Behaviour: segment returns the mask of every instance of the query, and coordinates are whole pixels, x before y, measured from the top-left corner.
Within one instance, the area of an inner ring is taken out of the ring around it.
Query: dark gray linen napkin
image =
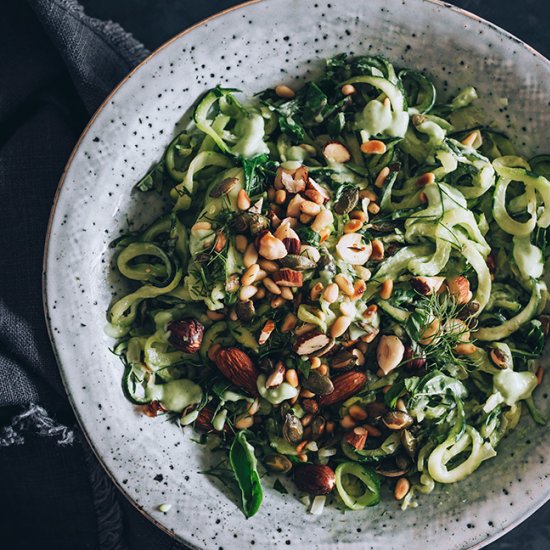
[[[45,326],[41,294],[42,255],[48,218],[56,187],[71,150],[86,122],[108,93],[149,52],[116,24],[87,17],[77,2],[70,0],[3,0],[0,18],[0,454],[0,547],[20,550],[33,549],[103,549],[148,548],[171,550],[182,547],[146,520],[116,489],[96,460],[78,428],[64,392]]]

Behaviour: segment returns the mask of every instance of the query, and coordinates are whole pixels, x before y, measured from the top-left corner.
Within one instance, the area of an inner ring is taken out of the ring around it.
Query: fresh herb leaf
[[[309,227],[307,226],[302,226],[298,228],[297,227],[296,232],[302,244],[306,244],[317,247],[320,243],[320,235]]]
[[[238,484],[241,491],[243,511],[246,517],[249,518],[256,514],[259,509],[263,499],[263,494],[257,469],[257,462],[254,452],[254,448],[248,442],[244,431],[240,431],[236,436],[231,446],[229,453],[230,464]]]
[[[164,181],[164,161],[162,160],[154,165],[141,180],[139,180],[136,186],[140,191],[145,192],[149,191],[154,189],[160,192]]]
[[[253,196],[263,192],[266,182],[265,176],[260,169],[260,167],[264,166],[271,161],[269,161],[269,155],[264,154],[251,158],[252,159],[242,158],[241,160],[244,173],[244,183],[245,190],[249,196]]]

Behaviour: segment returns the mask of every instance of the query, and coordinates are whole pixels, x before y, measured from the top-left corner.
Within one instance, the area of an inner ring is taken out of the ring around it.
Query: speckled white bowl
[[[544,58],[507,33],[477,18],[446,5],[428,0],[299,0],[265,0],[238,7],[182,33],[149,57],[113,92],[93,118],[76,146],[61,182],[52,215],[45,264],[45,298],[52,339],[68,393],[81,424],[100,460],[118,486],[153,522],[192,546],[207,548],[247,547],[254,543],[266,549],[284,546],[330,548],[435,548],[456,549],[483,545],[512,527],[542,505],[550,496],[550,433],[525,417],[519,429],[502,445],[497,458],[486,463],[466,481],[451,487],[440,486],[430,497],[421,498],[419,508],[402,513],[388,494],[380,506],[362,512],[345,514],[329,508],[321,518],[309,515],[293,495],[282,495],[266,487],[267,495],[259,515],[247,521],[220,485],[199,473],[210,457],[170,422],[139,415],[120,392],[121,366],[108,349],[114,343],[104,333],[105,311],[119,286],[110,268],[110,241],[124,231],[150,222],[162,208],[154,196],[131,192],[136,179],[158,158],[174,133],[177,122],[200,94],[217,83],[235,86],[250,94],[283,81],[296,86],[319,71],[325,58],[341,52],[382,54],[398,64],[426,71],[436,79],[442,91],[454,92],[461,86],[473,83],[479,90],[487,121],[511,133],[527,154],[537,152],[537,143],[547,147],[550,95],[550,65]],[[549,413],[548,378],[544,388],[538,392],[540,407]],[[163,502],[173,506],[165,515],[156,508]],[[509,107],[503,108],[498,98],[509,98]]]

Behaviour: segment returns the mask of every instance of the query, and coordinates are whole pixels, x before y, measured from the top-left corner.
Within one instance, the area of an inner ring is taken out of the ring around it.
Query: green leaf
[[[265,179],[259,168],[269,162],[269,155],[263,154],[249,159],[243,158],[241,159],[245,180],[245,189],[248,195],[251,196],[256,195],[264,191]]]
[[[319,246],[320,240],[320,235],[307,226],[302,226],[298,228],[297,227],[296,232],[302,244],[307,244],[313,246]]]
[[[229,454],[230,464],[241,491],[243,512],[248,519],[256,514],[259,509],[263,499],[263,494],[257,469],[257,462],[254,452],[254,448],[248,442],[244,431],[240,431],[236,436],[231,446]]]
[[[137,182],[136,186],[140,191],[145,192],[149,191],[152,189],[159,191],[162,189],[164,178],[164,161],[160,161],[152,167],[142,179]]]

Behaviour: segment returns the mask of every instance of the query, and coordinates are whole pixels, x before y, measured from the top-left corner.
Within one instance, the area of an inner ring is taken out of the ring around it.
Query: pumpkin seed
[[[260,215],[253,215],[250,219],[249,224],[249,228],[252,235],[257,235],[262,231],[268,228],[270,224],[269,220],[266,216]]]
[[[400,434],[401,443],[404,449],[412,460],[415,460],[417,449],[417,440],[415,436],[407,429],[403,429]]]
[[[323,416],[316,416],[310,425],[312,435],[312,439],[318,439],[324,434],[325,430],[326,422]],[[329,446],[328,442],[326,446]]]
[[[287,441],[293,444],[299,443],[303,437],[303,426],[299,419],[295,416],[287,412],[283,426],[282,431],[283,435]]]
[[[317,265],[314,261],[304,256],[289,254],[279,261],[283,267],[294,269],[300,271],[311,269],[315,269]]]
[[[210,193],[210,197],[214,198],[218,198],[229,193],[233,188],[239,182],[238,178],[230,177],[223,180],[217,185],[213,187]]]
[[[382,418],[383,423],[391,430],[401,430],[410,427],[414,421],[412,417],[408,414],[402,411],[397,410],[391,411],[385,414]]]
[[[263,463],[266,468],[270,471],[276,473],[286,473],[291,470],[292,466],[291,462],[288,458],[283,455],[277,454],[273,454],[265,457]]]
[[[337,269],[335,260],[325,247],[321,247],[319,250],[320,256],[319,262],[318,262],[317,266],[320,271],[324,271],[331,274],[336,274]]]
[[[343,369],[355,366],[357,362],[357,357],[350,352],[346,350],[344,350],[332,356],[330,364],[331,368],[336,369]]]
[[[348,187],[343,190],[341,195],[334,205],[333,209],[336,213],[340,215],[344,215],[348,213],[354,209],[359,199],[359,190],[355,187]]]
[[[236,303],[235,309],[238,319],[246,322],[251,321],[255,314],[255,308],[253,303],[250,299],[245,301],[240,301]]]
[[[334,386],[331,380],[326,376],[322,375],[313,369],[310,373],[307,379],[304,379],[302,383],[302,387],[311,392],[317,395],[328,395],[334,391]]]

